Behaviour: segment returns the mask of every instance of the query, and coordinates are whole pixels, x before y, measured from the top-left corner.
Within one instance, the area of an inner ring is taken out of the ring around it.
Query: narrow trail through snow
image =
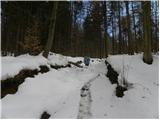
[[[100,75],[99,73],[97,76],[91,79],[86,83],[84,85],[81,90],[81,95],[80,93],[81,97],[79,105],[79,110],[77,118],[80,119],[87,118],[91,118],[92,115],[91,110],[91,105],[92,99],[90,90],[91,82],[95,81],[97,77],[98,78]]]

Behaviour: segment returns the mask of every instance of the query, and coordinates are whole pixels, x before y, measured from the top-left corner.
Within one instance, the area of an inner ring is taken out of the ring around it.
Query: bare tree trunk
[[[127,16],[127,20],[128,32],[127,31],[128,35],[128,52],[131,56],[132,55],[134,54],[132,46],[133,42],[132,41],[131,31],[130,22],[129,7],[128,1],[125,1],[126,9]]]
[[[47,58],[48,56],[48,54],[52,46],[53,41],[54,37],[55,29],[56,21],[56,17],[58,5],[58,3],[56,0],[53,4],[53,6],[52,10],[53,8],[52,13],[49,29],[48,38],[46,46],[44,51],[43,56]]]
[[[159,47],[159,36],[158,38],[159,34],[159,29],[158,28],[159,24],[158,19],[159,21],[157,12],[159,7],[158,1],[155,1],[155,10],[156,8],[155,13],[155,25],[156,23],[155,28],[156,26],[155,31],[156,31],[155,34],[155,43],[154,48],[155,46],[155,52],[158,52],[159,50],[158,51]]]
[[[114,32],[114,28],[113,30],[114,26],[114,1],[111,1],[111,18],[112,32],[112,54],[115,54],[115,45]]]
[[[137,34],[136,29],[135,20],[134,7],[134,1],[132,1],[132,13],[133,11],[132,15],[133,23],[134,37],[134,48],[136,53],[138,53],[138,50],[137,47],[138,49],[137,44],[137,40],[136,36]],[[133,40],[133,39],[132,38],[132,40]]]
[[[104,16],[103,14],[104,20],[104,57],[108,57],[108,45],[107,32],[108,27],[107,26],[107,13],[106,15],[107,10],[106,5],[106,1],[104,1],[103,4],[103,12]]]
[[[122,53],[122,40],[121,27],[121,1],[118,1],[118,18],[119,32],[119,53]]]
[[[145,1],[142,2],[143,18],[143,23],[144,39],[144,48],[143,61],[148,64],[152,64],[153,58],[152,59],[151,48],[151,3],[152,2],[148,1],[143,2]]]

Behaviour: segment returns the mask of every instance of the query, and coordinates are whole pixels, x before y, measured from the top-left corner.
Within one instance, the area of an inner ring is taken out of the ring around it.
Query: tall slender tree
[[[103,15],[104,21],[103,19],[104,23],[104,56],[102,57],[107,57],[108,55],[108,46],[107,33],[108,26],[107,25],[107,12],[106,14],[107,10],[106,5],[106,1],[103,1]]]
[[[134,52],[132,46],[133,48],[132,44],[133,44],[131,32],[131,23],[129,11],[129,2],[127,1],[125,1],[126,8],[127,18],[127,24],[128,30],[127,28],[128,32],[127,31],[128,35],[128,53],[132,55],[134,54]]]
[[[137,53],[138,52],[137,45],[138,47],[137,42],[137,36],[136,38],[137,33],[136,28],[136,24],[135,19],[136,21],[135,16],[134,6],[134,2],[133,0],[131,6],[132,4],[132,15],[133,27],[134,35],[133,36],[135,37],[132,37],[132,40],[134,40],[134,51]]]
[[[58,1],[56,1],[53,3],[53,7],[52,10],[53,8],[52,12],[50,24],[49,29],[48,38],[46,46],[44,51],[43,56],[47,58],[50,50],[51,50],[52,45],[54,38],[55,29],[56,21],[56,17],[58,5]]]
[[[115,54],[115,42],[114,31],[116,27],[115,26],[114,22],[115,14],[115,9],[114,11],[115,7],[115,2],[113,1],[111,1],[110,5],[111,3],[111,21],[112,35],[112,54]]]
[[[121,25],[121,1],[118,1],[118,19],[119,33],[119,38],[118,36],[119,42],[119,53],[122,53],[122,38]]]
[[[152,64],[153,58],[152,59],[151,48],[151,3],[150,1],[146,1],[144,2],[143,0],[142,4],[143,20],[143,24],[144,40],[144,48],[143,61],[148,64]]]

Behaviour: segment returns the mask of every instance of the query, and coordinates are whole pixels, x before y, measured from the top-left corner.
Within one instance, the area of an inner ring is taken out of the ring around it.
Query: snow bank
[[[123,93],[126,94],[121,98],[117,98],[114,94],[115,91],[107,81],[103,80],[104,78],[98,82],[99,81],[94,81],[97,83],[94,83],[92,87],[93,105],[93,112],[94,118],[158,118],[158,93],[159,83],[158,74],[159,57],[157,56],[153,56],[153,64],[151,65],[145,64],[142,60],[142,54],[137,54],[139,55],[128,56],[130,55],[119,55],[109,56],[108,61],[117,72],[121,75],[123,71],[123,63],[124,65],[124,76],[129,83],[133,83],[133,86]],[[121,77],[118,78],[121,79]]]
[[[48,58],[50,62],[50,64],[55,65],[66,65],[68,62],[67,57],[59,54],[51,53],[50,54],[48,57]]]
[[[48,58],[49,59],[44,58],[41,54],[37,56],[32,56],[28,54],[22,55],[15,57],[11,56],[1,57],[2,64],[1,69],[2,67],[1,74],[1,80],[4,80],[8,78],[13,77],[19,73],[22,69],[39,69],[39,66],[42,65],[50,65],[48,64],[55,65],[64,65],[68,64],[68,61],[76,62],[80,60],[84,60],[83,59],[82,57],[76,58],[69,57],[58,54],[52,53],[51,52]]]
[[[41,55],[36,56],[32,56],[28,54],[24,54],[26,55],[22,55],[17,57],[8,56],[4,57],[2,57],[1,61],[2,59],[1,69],[2,67],[1,76],[1,80],[4,80],[10,77],[14,77],[16,75],[23,69],[39,69],[39,66],[42,65],[47,65],[48,63],[47,59],[46,59]]]
[[[69,61],[73,62],[82,61],[83,61],[83,57],[76,57],[64,56],[60,54],[52,53],[51,52],[48,58],[50,62],[50,64],[55,65],[64,65],[68,64]]]
[[[125,77],[129,83],[133,83],[133,86],[123,93],[126,94],[121,98],[115,97],[115,91],[116,85],[112,85],[108,79],[105,75],[107,72],[106,66],[104,60],[96,59],[91,59],[91,64],[87,67],[80,68],[73,66],[70,68],[65,68],[56,70],[52,68],[49,72],[42,74],[40,73],[33,78],[27,78],[24,83],[20,85],[17,93],[13,95],[8,95],[2,99],[2,118],[40,118],[41,114],[46,111],[52,116],[49,118],[77,118],[79,110],[80,94],[80,90],[83,85],[99,74],[101,75],[96,80],[91,83],[90,91],[92,100],[91,105],[91,118],[158,118],[158,90],[159,86],[158,79],[158,70],[159,60],[158,56],[153,56],[153,65],[148,65],[143,63],[141,54],[131,56],[127,55],[119,55],[109,56],[108,61],[121,76],[123,66],[122,65],[124,62]],[[68,61],[76,62],[84,59],[81,57],[77,57],[73,58],[52,53],[52,55],[49,55],[49,60],[47,60],[40,55],[35,57],[27,55],[23,55],[18,57],[2,57],[2,75],[6,77],[6,74],[13,75],[17,74],[19,70],[26,67],[31,68],[38,68],[39,65],[45,64],[60,65],[64,65],[68,63]]]
[[[27,78],[23,84],[21,84],[19,88],[17,93],[13,95],[8,95],[2,99],[2,118],[40,118],[41,114],[45,111],[47,111],[51,116],[51,118],[77,118],[79,106],[80,94],[80,90],[84,83],[96,76],[98,74],[98,70],[104,71],[105,67],[104,64],[99,66],[100,62],[94,62],[90,67],[80,68],[75,67],[59,69],[59,70],[52,69],[48,72],[43,74],[39,73],[35,78]],[[94,71],[95,67],[98,67],[97,71]],[[103,66],[103,70],[99,67]],[[66,59],[65,56],[64,59]]]
[[[142,59],[143,55],[141,54],[137,54],[139,55],[128,56],[130,55],[119,55],[111,56],[107,59],[108,61],[119,74],[122,74],[124,67],[124,76],[128,81],[133,83],[140,82],[142,83],[147,81],[148,82],[158,82],[158,73],[159,57],[157,56],[153,56],[153,64],[149,65],[143,62]]]

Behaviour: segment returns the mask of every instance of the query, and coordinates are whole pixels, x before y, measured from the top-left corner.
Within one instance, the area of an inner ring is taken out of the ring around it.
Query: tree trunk
[[[136,53],[138,53],[137,45],[137,43],[138,45],[136,36],[137,34],[136,29],[135,20],[134,7],[134,1],[132,1],[132,15],[133,23],[134,37],[134,48]]]
[[[131,33],[130,20],[129,10],[129,6],[128,1],[125,1],[126,8],[127,18],[128,34],[128,52],[131,56],[132,55],[134,54],[132,46],[133,43],[131,37],[132,39]]]
[[[107,33],[107,27],[108,29],[107,24],[107,13],[106,15],[107,10],[106,5],[106,1],[104,1],[103,4],[103,10],[104,24],[104,57],[108,57],[108,46]]]
[[[122,40],[121,27],[121,1],[118,1],[118,18],[119,32],[119,53],[122,53]]]
[[[143,23],[144,39],[144,48],[143,61],[148,64],[152,64],[153,58],[152,59],[151,48],[151,2],[149,1],[144,1],[146,2],[142,2],[143,18]]]
[[[155,43],[154,45],[155,51],[156,52],[160,51],[159,50],[159,36],[158,38],[159,34],[159,29],[158,28],[159,24],[158,19],[159,21],[158,16],[158,11],[157,13],[159,6],[158,5],[158,1],[155,1],[155,10],[156,8],[155,13],[155,41],[154,39]]]
[[[56,21],[56,17],[58,5],[58,3],[56,0],[53,4],[53,6],[52,10],[53,8],[52,12],[50,24],[49,29],[48,38],[47,42],[43,55],[44,57],[48,58],[48,54],[51,49],[54,37],[55,29]]]
[[[112,54],[115,54],[115,46],[114,33],[114,1],[111,1],[111,18],[112,32]]]

